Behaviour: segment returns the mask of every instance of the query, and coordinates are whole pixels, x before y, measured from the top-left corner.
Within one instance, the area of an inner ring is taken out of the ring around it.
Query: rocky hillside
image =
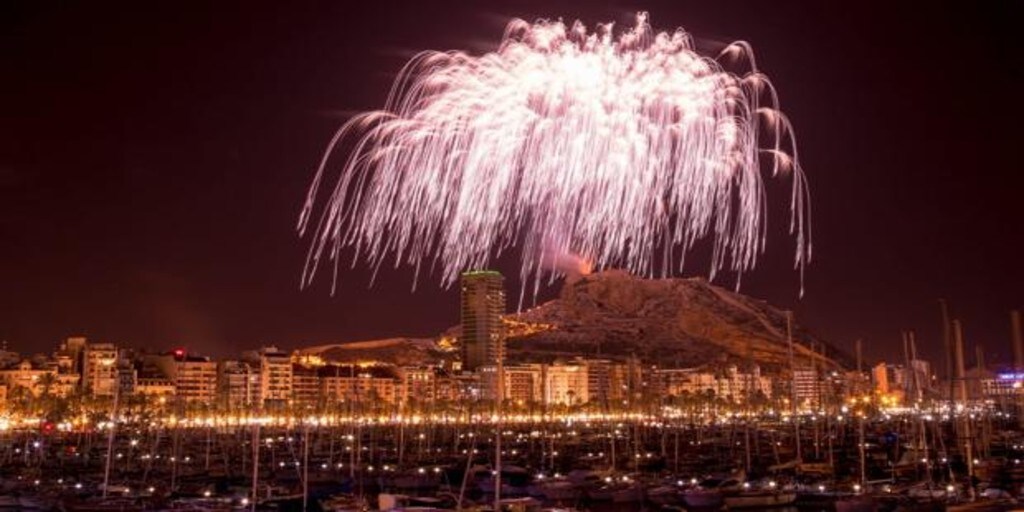
[[[331,344],[310,347],[298,350],[298,354],[319,356],[329,361],[351,362],[368,361],[381,361],[403,366],[412,365],[429,364],[441,357],[447,355],[444,350],[440,350],[436,341],[430,338],[389,338],[387,339]]]
[[[510,328],[509,350],[513,359],[528,353],[534,358],[541,356],[556,357],[579,353],[595,356],[619,357],[634,354],[644,360],[657,362],[663,366],[695,366],[709,363],[732,361],[738,362],[753,361],[768,368],[788,365],[786,313],[762,301],[715,286],[700,278],[678,279],[642,279],[621,271],[604,271],[566,284],[559,298],[509,318]],[[849,366],[848,357],[800,327],[793,321],[794,357],[797,365],[807,365],[815,359],[822,368]]]

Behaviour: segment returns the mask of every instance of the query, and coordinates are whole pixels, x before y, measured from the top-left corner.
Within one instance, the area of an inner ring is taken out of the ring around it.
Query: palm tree
[[[770,402],[770,400],[763,390],[757,389],[748,396],[748,406],[760,414]]]
[[[29,409],[31,408],[32,402],[34,397],[29,389],[23,386],[15,385],[9,389],[7,396],[7,400],[10,405],[11,410],[24,414],[30,413]]]
[[[47,372],[40,376],[37,386],[41,387],[41,396],[45,398],[50,395],[54,386],[59,382],[56,374],[51,372]]]
[[[41,375],[33,387],[40,390],[37,400],[36,406],[43,417],[49,417],[52,410],[55,405],[54,397],[52,393],[54,386],[59,382],[55,373],[48,372]]]
[[[711,388],[706,388],[702,394],[704,405],[706,412],[710,413],[712,410],[716,402],[716,394],[715,390]]]

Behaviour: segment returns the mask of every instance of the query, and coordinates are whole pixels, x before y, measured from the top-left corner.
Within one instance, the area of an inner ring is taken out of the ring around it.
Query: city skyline
[[[298,285],[306,245],[290,231],[317,156],[344,113],[378,107],[408,51],[471,47],[475,54],[492,49],[505,18],[546,16],[627,22],[633,7],[624,4],[547,6],[525,1],[483,14],[451,9],[397,9],[387,5],[288,12],[254,9],[235,17],[227,6],[186,14],[128,12],[95,30],[114,9],[91,7],[22,7],[6,18],[12,79],[2,86],[8,113],[0,146],[0,190],[11,199],[0,208],[0,226],[10,242],[1,264],[0,337],[22,352],[78,333],[129,345],[191,346],[217,357],[240,347],[272,342],[289,349],[305,345],[409,335],[435,335],[458,322],[458,291],[423,283],[411,294],[409,270],[381,273],[371,289],[367,269],[341,272],[338,295],[331,297],[325,282],[300,292]],[[806,297],[798,299],[798,281],[783,243],[770,243],[762,266],[745,275],[741,291],[787,309],[824,338],[852,352],[854,339],[863,338],[868,356],[891,359],[901,329],[917,329],[923,353],[938,362],[941,343],[938,298],[946,298],[965,326],[969,345],[982,344],[990,356],[1010,360],[1008,310],[1020,307],[1021,268],[1012,249],[1021,236],[1013,211],[1020,178],[1011,173],[1014,105],[993,105],[988,90],[1010,90],[1020,81],[1001,7],[966,7],[967,11],[890,8],[881,20],[871,16],[880,6],[844,6],[841,15],[823,13],[824,7],[788,3],[772,8],[680,7],[657,1],[646,7],[658,27],[682,26],[705,41],[748,39],[783,95],[783,106],[801,133],[801,155],[815,198],[815,259],[808,269]],[[768,229],[782,230],[784,212],[772,210]],[[957,69],[956,62],[976,62],[984,77]],[[945,55],[919,50],[920,40],[932,41]],[[508,258],[497,263],[498,271],[516,267]],[[556,295],[556,285],[542,291],[541,300]],[[703,275],[703,265],[694,265],[686,275]],[[732,289],[733,275],[716,282]]]
[[[859,372],[806,360],[783,367],[762,367],[760,362],[731,360],[685,367],[634,357],[594,357],[588,354],[566,355],[543,363],[533,354],[521,354],[501,367],[496,361],[467,370],[454,350],[415,362],[319,350],[283,351],[273,346],[253,347],[227,359],[213,359],[182,348],[137,350],[106,342],[70,336],[43,359],[0,350],[0,409],[9,417],[31,417],[33,411],[64,425],[69,405],[103,407],[121,403],[141,410],[181,413],[195,421],[205,415],[218,414],[219,421],[241,412],[284,415],[293,419],[304,414],[337,414],[357,403],[382,412],[391,406],[399,416],[436,403],[458,408],[473,404],[494,404],[498,391],[504,389],[503,402],[518,412],[534,411],[536,406],[563,406],[583,412],[629,411],[631,407],[694,405],[721,410],[753,406],[770,415],[796,404],[805,415],[860,402],[895,411],[945,406],[952,398],[979,404],[1001,402],[1018,393],[1024,376],[1017,367],[1003,366],[1001,372],[977,365],[957,371],[964,377],[951,380],[939,378],[931,361],[917,359],[912,338],[907,361],[864,364]],[[504,387],[496,386],[497,377],[504,379]]]
[[[785,367],[763,367],[755,361],[721,361],[686,367],[635,357],[594,357],[588,354],[567,355],[543,363],[526,353],[506,362],[502,371],[495,361],[467,370],[454,350],[415,362],[400,363],[389,358],[357,357],[341,352],[299,350],[290,353],[273,346],[251,347],[229,358],[214,359],[178,346],[172,349],[136,349],[80,337],[68,337],[43,358],[0,350],[0,409],[13,416],[40,411],[57,422],[67,410],[53,405],[55,400],[81,406],[91,397],[100,408],[118,402],[141,406],[143,410],[181,412],[194,419],[205,414],[247,412],[283,414],[293,418],[304,413],[337,413],[353,402],[374,407],[417,406],[438,403],[462,407],[472,403],[494,403],[499,389],[504,389],[504,401],[523,412],[539,405],[559,405],[586,411],[627,411],[632,406],[668,405],[692,401],[723,408],[751,406],[786,411],[794,399],[804,415],[846,403],[869,402],[882,409],[943,407],[958,384],[965,394],[957,399],[984,403],[1017,395],[1024,374],[1007,365],[1000,371],[974,365],[953,381],[939,378],[931,362],[913,357],[906,361],[863,364],[860,372],[804,361]],[[506,381],[502,388],[495,385],[498,375]]]

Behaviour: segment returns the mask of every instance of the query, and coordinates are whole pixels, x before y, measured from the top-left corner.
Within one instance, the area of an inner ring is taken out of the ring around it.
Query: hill
[[[634,354],[644,360],[667,366],[685,367],[725,361],[753,361],[767,368],[788,366],[789,350],[786,313],[762,301],[712,285],[702,278],[645,279],[615,270],[590,275],[566,284],[558,298],[521,313],[509,316],[509,353],[514,360],[525,355],[556,357],[582,353],[591,356],[620,357]],[[794,360],[797,366],[809,366],[813,360],[822,368],[849,367],[849,358],[830,344],[816,337],[794,321],[792,328]]]

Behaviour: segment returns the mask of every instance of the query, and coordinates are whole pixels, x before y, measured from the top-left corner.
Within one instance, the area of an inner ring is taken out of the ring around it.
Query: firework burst
[[[790,232],[795,239],[795,266],[801,274],[811,255],[809,197],[792,134],[769,79],[757,70],[749,44],[733,42],[714,58],[699,55],[686,31],[654,32],[642,12],[635,26],[616,37],[609,23],[589,33],[579,21],[569,26],[560,21],[510,22],[498,50],[478,57],[455,51],[419,53],[400,71],[384,109],[358,115],[342,126],[332,139],[317,170],[298,223],[300,235],[309,229],[331,156],[344,144],[347,156],[315,227],[302,283],[308,285],[325,259],[332,260],[336,278],[341,249],[352,248],[354,264],[364,261],[376,271],[386,262],[439,271],[442,285],[454,283],[463,270],[485,268],[507,248],[520,247],[522,282],[537,286],[558,255],[576,255],[596,268],[619,267],[641,275],[670,275],[681,270],[685,257],[699,240],[711,241],[710,276],[725,268],[740,274],[754,267],[766,241],[766,176],[786,175],[791,179]],[[740,72],[727,71],[724,63],[745,68]]]

